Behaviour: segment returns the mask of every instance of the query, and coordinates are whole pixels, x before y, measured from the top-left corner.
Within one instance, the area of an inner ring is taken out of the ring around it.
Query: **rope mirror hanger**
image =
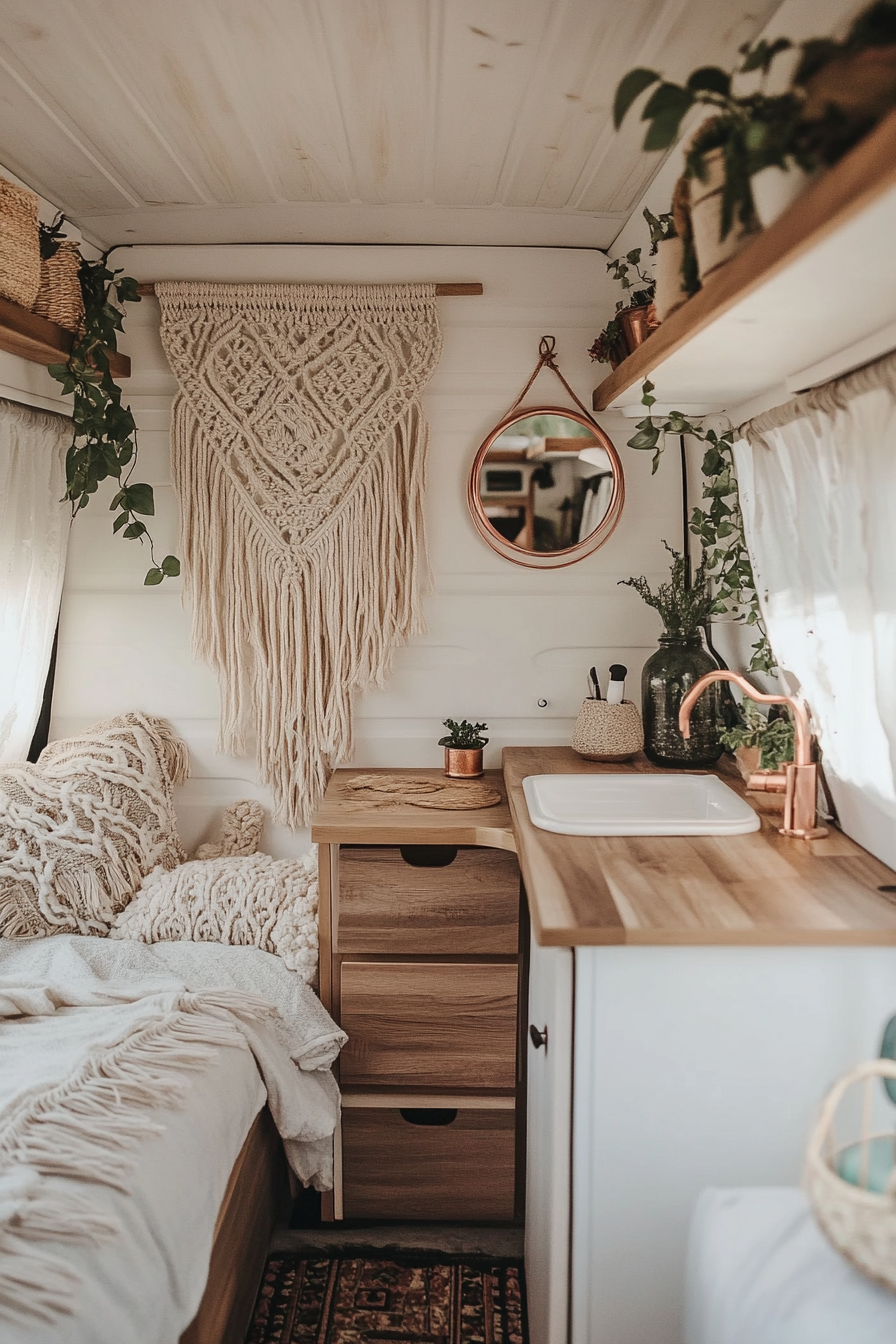
[[[478,448],[467,483],[467,503],[478,533],[495,552],[514,563],[535,568],[553,568],[571,565],[600,547],[616,528],[624,502],[624,478],[621,462],[612,443],[581,402],[558,367],[555,337],[546,334],[540,341],[538,363],[519,396]],[[547,404],[521,405],[544,368],[554,373],[577,409]]]

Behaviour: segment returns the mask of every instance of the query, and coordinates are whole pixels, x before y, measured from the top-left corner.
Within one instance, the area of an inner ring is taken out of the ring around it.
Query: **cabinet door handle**
[[[537,1049],[542,1047],[547,1048],[548,1038],[548,1029],[547,1024],[540,1032],[533,1023],[529,1029],[530,1036],[533,1046]]]

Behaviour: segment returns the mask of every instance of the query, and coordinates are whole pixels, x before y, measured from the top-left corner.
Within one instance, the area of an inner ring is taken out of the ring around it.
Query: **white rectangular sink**
[[[605,773],[600,775],[556,774],[533,775],[523,779],[523,788],[530,817],[535,827],[560,834],[620,836],[724,835],[743,834],[760,829],[759,815],[741,797],[714,775]]]

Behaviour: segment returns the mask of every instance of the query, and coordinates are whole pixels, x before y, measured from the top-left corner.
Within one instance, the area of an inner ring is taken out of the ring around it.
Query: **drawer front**
[[[350,1039],[340,1055],[340,1079],[343,1085],[379,1085],[410,1088],[435,1087],[462,1091],[471,1088],[512,1089],[516,1084],[517,966],[513,964],[381,963],[342,962],[340,1022]]]
[[[341,847],[339,858],[339,882],[337,948],[341,953],[472,954],[515,954],[518,949],[520,882],[516,855],[499,850],[424,846]]]
[[[413,1124],[403,1117],[428,1118],[424,1111],[345,1109],[342,1120],[343,1207],[346,1218],[512,1220],[514,1213],[515,1119],[513,1110],[457,1110],[450,1124]],[[430,1113],[440,1120],[450,1117],[451,1113]]]

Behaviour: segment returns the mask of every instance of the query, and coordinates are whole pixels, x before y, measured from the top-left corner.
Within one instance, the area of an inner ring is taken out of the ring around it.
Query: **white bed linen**
[[[251,1052],[226,1046],[203,1073],[193,1075],[183,1110],[160,1110],[153,1116],[166,1126],[163,1134],[142,1144],[131,1195],[96,1187],[96,1203],[121,1221],[122,1233],[99,1247],[53,1244],[52,1251],[81,1271],[82,1282],[76,1315],[59,1316],[53,1323],[17,1327],[7,1322],[0,1325],[1,1344],[174,1344],[195,1315],[205,1287],[216,1219],[231,1171],[254,1118],[265,1103],[265,1090]]]
[[[104,978],[134,984],[152,978],[191,989],[235,989],[257,994],[276,1004],[281,1016],[272,1023],[240,1024],[251,1048],[217,1047],[207,1067],[190,1075],[182,1108],[154,1108],[152,1118],[165,1126],[164,1133],[141,1142],[129,1195],[92,1183],[86,1186],[98,1211],[115,1215],[122,1231],[104,1245],[47,1243],[47,1250],[77,1269],[82,1280],[76,1315],[59,1316],[52,1324],[0,1324],[1,1344],[173,1344],[194,1316],[205,1286],[216,1218],[232,1167],[253,1121],[268,1096],[259,1067],[279,1091],[272,1099],[291,1163],[301,1175],[318,1177],[332,1159],[331,1133],[338,1114],[338,1090],[328,1068],[345,1038],[308,987],[277,958],[254,948],[185,943],[153,945],[63,935],[18,946],[0,941],[0,976],[55,984],[83,976],[85,965]],[[84,1190],[84,1183],[53,1177],[59,1183]]]
[[[893,1344],[896,1339],[896,1296],[865,1278],[832,1248],[816,1225],[805,1196],[797,1187],[767,1187],[744,1189],[707,1189],[700,1195],[692,1222],[689,1244],[685,1344]]]

